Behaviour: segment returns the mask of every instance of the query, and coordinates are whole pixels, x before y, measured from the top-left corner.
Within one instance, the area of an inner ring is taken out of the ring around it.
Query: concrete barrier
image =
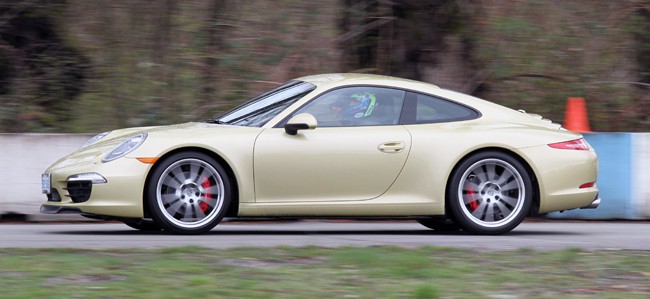
[[[87,134],[0,134],[0,214],[15,213],[29,215],[38,215],[40,206],[47,198],[40,191],[41,184],[40,177],[47,167],[59,159],[76,150],[93,135]]]
[[[631,165],[632,171],[632,205],[638,208],[637,209],[638,217],[644,219],[650,219],[650,133],[646,133],[642,134],[634,134],[634,137],[632,141],[632,156],[633,164]]]
[[[600,189],[602,201],[600,207],[594,210],[572,210],[561,213],[557,212],[548,214],[549,218],[580,219],[650,219],[650,133],[585,133],[585,138],[596,150],[599,156],[599,178],[597,183]],[[38,209],[46,197],[40,192],[40,175],[50,165],[60,158],[76,150],[93,135],[87,134],[0,134],[0,214],[15,213],[42,217]]]

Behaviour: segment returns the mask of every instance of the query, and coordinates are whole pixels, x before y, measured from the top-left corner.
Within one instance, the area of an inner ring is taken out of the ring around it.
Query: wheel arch
[[[452,179],[452,175],[464,161],[474,155],[484,152],[490,152],[488,151],[499,152],[508,155],[517,160],[522,164],[530,177],[533,188],[533,200],[528,216],[536,215],[539,210],[540,204],[540,189],[536,173],[530,165],[527,160],[515,152],[505,148],[497,147],[486,147],[474,150],[468,153],[458,160],[447,176],[447,180],[445,186],[445,215],[448,217],[454,217],[449,209],[449,198],[450,186]]]
[[[224,217],[233,217],[237,216],[239,207],[239,191],[237,178],[230,164],[218,154],[210,150],[199,147],[181,147],[183,148],[178,148],[166,153],[157,160],[148,172],[143,189],[142,205],[143,207],[144,218],[151,218],[151,213],[147,198],[146,192],[148,189],[152,174],[160,164],[161,161],[174,154],[181,152],[197,152],[205,154],[215,159],[224,169],[229,177],[232,190],[232,196],[230,204]]]

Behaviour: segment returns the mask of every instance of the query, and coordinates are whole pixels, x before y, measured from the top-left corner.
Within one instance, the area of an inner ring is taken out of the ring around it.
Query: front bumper
[[[66,164],[66,160],[59,161],[48,169],[45,173],[51,175],[51,187],[48,199],[41,207],[41,212],[48,214],[71,213],[80,213],[101,215],[115,217],[142,218],[144,214],[143,209],[143,193],[146,177],[152,165],[142,163],[133,158],[121,158],[107,163],[96,161],[84,161],[80,163]],[[97,174],[104,178],[106,182],[99,182],[82,176],[89,173]]]

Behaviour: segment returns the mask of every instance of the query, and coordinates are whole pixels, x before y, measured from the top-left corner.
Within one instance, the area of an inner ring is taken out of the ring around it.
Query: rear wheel
[[[221,165],[213,158],[205,154],[197,152],[180,152],[166,158],[153,172],[148,185],[147,196],[153,220],[168,232],[179,234],[197,234],[209,231],[220,222],[228,208],[231,194],[229,178]]]
[[[500,234],[508,232],[520,224],[528,213],[532,204],[532,194],[533,190],[530,176],[523,164],[510,155],[500,152],[489,151],[476,154],[463,161],[452,174],[452,179],[448,188],[448,202],[454,218],[463,229],[478,234]]]

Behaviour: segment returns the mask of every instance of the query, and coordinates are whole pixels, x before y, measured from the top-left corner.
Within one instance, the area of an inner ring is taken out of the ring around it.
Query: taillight
[[[591,148],[589,144],[582,138],[580,139],[579,139],[563,142],[548,144],[550,147],[558,149],[577,150],[590,150]]]
[[[595,183],[596,182],[588,182],[590,183],[585,183],[579,186],[579,189],[589,188],[594,187]]]

